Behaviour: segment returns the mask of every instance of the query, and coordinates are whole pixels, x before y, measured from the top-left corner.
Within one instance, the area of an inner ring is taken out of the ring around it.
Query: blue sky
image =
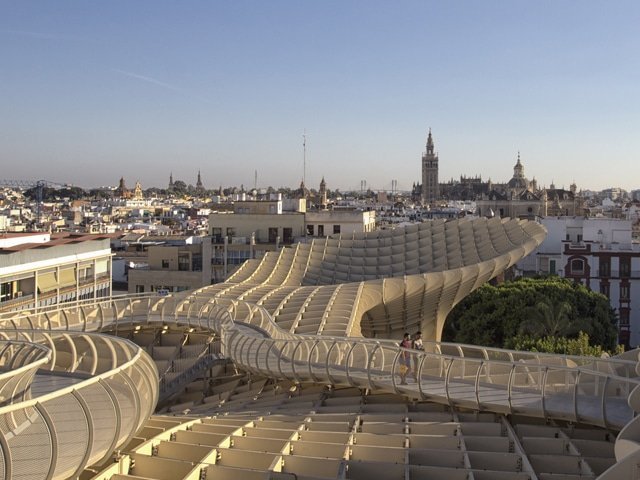
[[[359,188],[361,179],[374,189],[390,188],[394,178],[402,190],[420,179],[420,159],[430,126],[440,158],[440,179],[476,174],[496,182],[509,180],[519,150],[527,176],[544,185],[568,186],[574,180],[580,188],[640,188],[640,162],[637,154],[640,125],[640,2],[630,1],[398,1],[107,1],[0,1],[0,154],[3,179],[46,179],[89,187],[116,183],[122,175],[131,186],[138,178],[144,186],[165,186],[170,174],[194,185],[199,168],[206,187],[237,185],[253,186],[256,169],[259,187],[299,185],[303,172],[302,132],[307,129],[307,184],[316,187],[323,175],[329,188]]]

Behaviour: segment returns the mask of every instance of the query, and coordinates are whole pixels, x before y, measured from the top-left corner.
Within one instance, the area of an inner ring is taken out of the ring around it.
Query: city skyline
[[[536,178],[540,186],[567,187],[575,181],[579,189],[640,188],[640,162],[635,161],[634,132],[639,123],[640,100],[636,94],[640,67],[634,60],[640,43],[635,27],[640,19],[640,6],[632,2],[616,2],[605,10],[596,2],[540,2],[529,4],[471,2],[455,5],[420,2],[325,2],[314,4],[241,2],[219,3],[112,2],[103,4],[31,2],[0,5],[0,54],[5,68],[0,83],[0,143],[4,178],[19,179],[42,178],[86,187],[113,184],[123,175],[129,185],[138,180],[146,187],[166,187],[171,171],[175,178],[193,184],[199,169],[206,189],[232,185],[252,187],[257,170],[259,187],[298,186],[303,175],[303,133],[306,129],[306,186],[316,187],[324,175],[329,189],[358,190],[363,179],[371,189],[390,189],[394,179],[401,191],[420,181],[420,161],[430,126],[440,161],[440,182],[475,174],[499,183],[510,179],[519,150],[527,178]]]

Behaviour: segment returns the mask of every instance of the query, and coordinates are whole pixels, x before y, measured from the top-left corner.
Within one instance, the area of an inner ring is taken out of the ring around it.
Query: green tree
[[[150,198],[160,196],[164,196],[167,194],[167,190],[165,189],[160,188],[156,187],[151,187],[144,190],[144,194],[145,198]]]
[[[574,335],[585,328],[585,322],[580,319],[572,320],[573,307],[569,302],[565,301],[554,303],[547,299],[537,302],[535,306],[528,309],[528,318],[525,318],[520,324],[519,333],[536,337],[562,337]]]
[[[69,187],[64,187],[57,189],[52,187],[44,186],[42,188],[42,200],[45,202],[59,201],[60,199],[67,198],[74,200],[85,198],[88,194],[80,187],[71,186]],[[36,200],[38,187],[32,187],[24,192],[24,196],[32,200]]]
[[[533,338],[529,336],[518,336],[514,338],[513,348],[516,350],[524,350],[541,352],[546,353],[554,353],[570,355],[589,356],[600,357],[604,354],[621,354],[625,349],[620,345],[616,346],[615,350],[612,352],[607,351],[598,345],[591,345],[589,337],[585,332],[579,332],[577,338],[555,337],[548,336],[540,338]]]
[[[97,200],[102,199],[108,199],[113,197],[113,193],[111,190],[102,188],[94,188],[89,190],[88,195],[90,197],[93,199]]]
[[[171,193],[173,193],[176,195],[185,195],[187,192],[187,188],[188,188],[185,182],[180,180],[176,180],[173,185],[173,189]]]
[[[508,282],[495,286],[485,284],[462,301],[449,313],[443,334],[443,340],[487,346],[510,348],[514,346],[514,339],[519,335],[527,335],[533,338],[540,338],[546,335],[566,336],[568,338],[577,338],[579,331],[585,332],[589,337],[591,345],[599,345],[608,350],[614,349],[617,341],[616,318],[607,298],[602,294],[589,290],[583,285],[553,276],[535,279],[529,278]]]

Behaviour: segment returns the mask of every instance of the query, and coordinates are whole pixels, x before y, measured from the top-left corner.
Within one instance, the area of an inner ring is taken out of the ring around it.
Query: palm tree
[[[566,337],[575,335],[581,331],[590,331],[589,327],[584,319],[572,319],[573,307],[568,301],[554,302],[547,299],[539,302],[534,306],[528,309],[529,317],[520,324],[519,333],[522,334],[540,338],[545,337]]]

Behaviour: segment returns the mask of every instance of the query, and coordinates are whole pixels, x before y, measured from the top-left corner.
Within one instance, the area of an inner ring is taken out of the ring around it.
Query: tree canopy
[[[548,336],[540,338],[534,338],[526,336],[517,336],[512,347],[515,350],[521,350],[534,351],[548,353],[556,353],[569,355],[590,356],[601,357],[609,353],[599,345],[591,345],[589,337],[585,332],[579,332],[577,338],[555,337]],[[617,354],[623,353],[624,349],[623,345],[618,345],[612,353]]]
[[[49,202],[56,201],[64,198],[68,198],[71,200],[77,200],[86,197],[87,193],[80,187],[72,186],[59,188],[55,188],[47,186],[42,186],[42,201]],[[37,200],[37,193],[38,187],[35,186],[24,191],[24,196],[32,200]]]
[[[576,339],[581,331],[587,334],[592,344],[611,351],[617,344],[616,316],[607,299],[604,295],[590,290],[583,285],[554,276],[544,278],[524,278],[494,286],[485,284],[466,298],[451,311],[445,324],[443,340],[491,347],[512,348],[523,344],[523,337],[533,340],[546,337]]]

